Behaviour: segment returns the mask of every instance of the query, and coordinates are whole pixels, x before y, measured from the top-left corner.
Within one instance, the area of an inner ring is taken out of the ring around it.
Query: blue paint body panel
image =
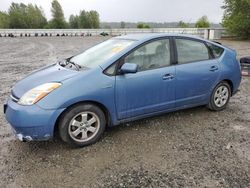
[[[185,64],[176,66],[176,77],[177,77],[175,85],[176,85],[176,107],[187,106],[191,104],[202,103],[207,104],[209,101],[209,97],[211,93],[215,87],[218,83],[220,74],[220,66],[219,62],[215,59],[211,60],[199,62]],[[213,66],[217,66],[219,71],[211,72],[209,68]]]
[[[64,110],[73,105],[80,102],[95,102],[105,108],[110,116],[111,125],[117,125],[122,122],[130,121],[158,114],[196,106],[208,104],[212,92],[216,85],[223,80],[229,80],[232,84],[233,93],[236,93],[240,85],[241,79],[240,65],[237,61],[235,52],[230,49],[213,42],[193,37],[188,38],[210,43],[225,49],[220,58],[197,62],[193,62],[181,65],[173,64],[171,66],[130,74],[109,76],[103,73],[103,71],[133,49],[145,42],[159,38],[181,36],[183,35],[150,34],[139,34],[117,37],[117,39],[127,39],[136,41],[130,46],[96,68],[80,71],[76,71],[64,68],[57,64],[51,65],[34,72],[27,77],[20,81],[13,87],[12,92],[13,96],[19,99],[28,91],[33,88],[42,84],[50,82],[58,82],[62,83],[61,87],[55,90],[34,105],[30,106],[23,106],[19,104],[11,99],[8,100],[5,111],[7,120],[11,125],[17,134],[21,134],[25,136],[31,136],[33,140],[45,140],[53,137],[55,125],[58,118]],[[211,71],[210,68],[216,66],[216,71]],[[166,75],[171,75],[171,77],[165,78]]]
[[[21,134],[25,136],[30,136],[34,140],[46,140],[52,137],[53,137],[54,130],[54,126],[56,122],[57,118],[65,109],[47,110],[45,110],[36,105],[28,106],[23,106],[18,104],[10,99],[7,101],[6,116],[7,121],[11,124],[13,129],[16,134]]]
[[[175,106],[175,82],[174,78],[169,80],[163,80],[164,75],[169,74],[175,75],[175,66],[170,66],[172,67],[168,67],[146,71],[136,73],[138,74],[133,74],[121,75],[116,77],[116,83],[115,94],[116,104],[117,118],[120,120],[130,118],[141,115],[174,108]]]

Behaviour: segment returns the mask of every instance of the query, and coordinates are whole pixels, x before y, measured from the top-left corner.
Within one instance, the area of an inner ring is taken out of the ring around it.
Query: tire
[[[222,82],[218,84],[213,91],[211,97],[210,96],[210,101],[208,105],[208,108],[213,111],[219,111],[224,110],[227,106],[230,100],[231,94],[232,93],[230,85],[226,82]]]
[[[94,105],[90,104],[81,104],[72,107],[64,113],[59,121],[59,134],[61,139],[65,142],[72,146],[81,147],[87,146],[95,143],[99,140],[103,133],[105,129],[106,125],[106,119],[104,114],[102,110],[98,107]]]

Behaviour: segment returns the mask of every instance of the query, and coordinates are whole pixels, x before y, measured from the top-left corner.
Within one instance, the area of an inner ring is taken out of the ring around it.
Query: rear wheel
[[[94,105],[90,104],[85,104],[83,105],[78,105],[70,109],[64,114],[59,122],[59,133],[62,140],[67,143],[71,145],[81,147],[96,143],[100,138],[105,129],[106,124],[105,117],[105,116],[101,109]]]
[[[211,110],[216,111],[220,111],[224,109],[225,109],[230,99],[231,95],[231,89],[230,85],[226,82],[222,82],[216,86],[210,98],[210,103],[209,101],[208,108]]]

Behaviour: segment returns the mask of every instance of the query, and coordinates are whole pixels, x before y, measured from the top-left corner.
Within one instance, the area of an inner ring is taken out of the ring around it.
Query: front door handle
[[[170,74],[167,74],[163,76],[163,80],[170,80],[174,79],[174,75]]]
[[[210,71],[213,72],[217,71],[219,69],[218,66],[211,66]]]

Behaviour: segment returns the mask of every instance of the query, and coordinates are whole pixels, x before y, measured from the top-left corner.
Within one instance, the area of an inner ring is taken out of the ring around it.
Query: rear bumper
[[[19,139],[20,140],[24,141],[39,140],[47,140],[53,137],[54,130],[54,126],[58,117],[64,109],[50,110],[45,110],[38,106],[39,105],[25,106],[20,105],[10,99],[9,99],[5,105],[4,103],[4,112],[7,120],[11,126],[14,132]]]

